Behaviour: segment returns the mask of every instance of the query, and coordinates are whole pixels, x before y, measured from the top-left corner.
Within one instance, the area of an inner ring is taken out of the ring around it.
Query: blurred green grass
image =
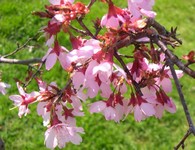
[[[68,143],[65,149],[72,150],[82,150],[86,149],[93,150],[141,150],[156,149],[165,150],[172,149],[180,140],[188,128],[184,113],[175,88],[171,94],[172,97],[176,103],[178,109],[176,113],[174,114],[165,113],[162,119],[158,120],[154,118],[150,118],[140,123],[135,122],[133,116],[129,116],[126,120],[118,124],[112,121],[106,121],[102,115],[98,114],[91,115],[85,110],[86,114],[83,118],[78,118],[78,126],[82,126],[85,130],[85,135],[82,135],[84,141],[78,146]],[[9,91],[7,96],[0,96],[0,136],[4,141],[7,150],[31,150],[38,149],[42,150],[46,149],[44,145],[44,133],[46,129],[42,125],[42,120],[36,113],[36,106],[30,106],[31,113],[25,117],[19,119],[17,115],[18,109],[8,110],[14,106],[8,98],[9,94],[18,93],[13,78],[24,79],[27,68],[24,66],[0,64],[0,68],[3,72],[2,76],[2,80],[12,85],[12,87]],[[40,28],[46,24],[46,21],[37,17],[31,15],[31,12],[35,10],[43,10],[47,0],[0,0],[0,54],[2,55],[14,50],[18,45],[15,43],[23,44],[28,38],[33,36]],[[195,1],[175,0],[177,1],[162,0],[164,1],[157,1],[154,9],[157,13],[157,21],[161,22],[167,29],[178,26],[178,32],[183,42],[182,46],[176,49],[176,53],[180,56],[187,53],[191,50],[195,48],[195,25],[194,27],[195,18],[194,14],[195,10]],[[193,120],[195,120],[195,99],[195,80],[185,75],[181,80],[182,85]],[[42,57],[47,50],[43,42],[43,38],[37,41],[35,40],[30,43],[30,46],[34,46],[31,52],[26,48],[16,56],[12,58],[23,58]],[[49,82],[55,80],[62,87],[65,82],[66,75],[60,70],[60,66],[56,65],[54,69],[50,73],[46,73],[44,77]],[[107,11],[102,4],[94,8],[91,15],[85,21],[87,25],[90,25],[90,21]],[[195,139],[192,135],[186,142],[186,149],[191,150],[195,149]],[[118,6],[125,6],[125,1],[116,1]],[[61,40],[68,47],[66,38]],[[88,0],[81,0],[87,4]]]

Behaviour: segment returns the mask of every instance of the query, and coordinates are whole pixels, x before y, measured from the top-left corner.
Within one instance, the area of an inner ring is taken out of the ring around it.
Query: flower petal
[[[45,63],[47,71],[48,70],[49,70],[53,67],[56,62],[57,58],[57,55],[54,53],[50,53],[52,54],[49,54],[47,58]]]

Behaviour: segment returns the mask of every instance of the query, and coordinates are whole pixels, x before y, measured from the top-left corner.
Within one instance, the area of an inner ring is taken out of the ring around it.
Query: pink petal
[[[48,129],[47,130],[45,133],[45,143],[47,148],[54,149],[57,145],[58,144],[57,139],[55,134],[55,130],[54,132],[55,128],[52,127]]]
[[[139,122],[144,119],[144,117],[140,108],[137,104],[134,108],[134,116],[135,120]]]
[[[148,17],[155,18],[156,14],[155,12],[142,9],[139,11],[144,15]]]
[[[78,110],[82,110],[82,104],[80,100],[80,99],[75,96],[71,96],[70,100],[71,99],[72,100],[72,104],[73,108]]]
[[[164,78],[160,83],[163,89],[166,93],[168,93],[172,91],[172,84],[170,79],[168,78]]]
[[[156,110],[155,117],[156,117],[160,119],[161,118],[162,118],[163,113],[164,109],[164,106],[160,104],[156,106],[155,107],[155,112]]]
[[[105,26],[108,28],[117,28],[119,25],[119,19],[113,16],[109,17],[108,19],[108,16],[106,20],[105,18],[105,23],[106,21]]]
[[[47,58],[45,63],[47,71],[48,70],[49,70],[53,67],[56,62],[57,58],[57,55],[54,53],[50,53],[52,54],[49,54]]]
[[[76,119],[72,117],[68,117],[65,123],[69,124],[71,126],[76,126]]]
[[[156,92],[155,88],[151,87],[150,88],[146,87],[142,88],[141,87],[141,91],[143,95],[142,97],[148,102],[154,104],[156,104],[157,103],[156,98]]]
[[[63,69],[67,69],[68,68],[70,64],[68,64],[66,58],[67,60],[67,54],[63,52],[61,52],[58,57],[59,60],[61,65],[63,68]]]
[[[70,140],[73,144],[78,145],[82,142],[82,139],[80,135],[76,134],[74,136],[70,136]]]
[[[18,115],[21,119],[22,115],[26,115],[25,116],[29,113],[30,113],[30,111],[26,105],[21,105],[20,104],[19,109]]]
[[[95,102],[90,105],[90,111],[89,109],[90,113],[95,113],[102,112],[106,107],[106,103],[102,101],[97,101],[99,102]]]
[[[116,121],[114,122],[118,122],[122,119],[125,112],[125,107],[119,104],[116,104],[115,109],[117,115],[114,120]]]
[[[43,58],[42,57],[42,61],[45,61],[46,60],[48,56],[51,52],[53,49],[51,48],[49,48],[47,52]]]
[[[169,100],[171,101],[167,104],[166,102],[164,106],[167,111],[171,113],[175,113],[176,111],[176,106],[172,100]]]
[[[19,82],[17,82],[17,87],[20,94],[20,95],[25,96],[26,93],[24,92],[23,87],[22,88],[19,84]]]
[[[72,82],[75,89],[79,89],[81,86],[82,85],[84,84],[85,78],[84,74],[81,72],[75,72],[72,77]]]
[[[0,82],[0,91],[4,96],[6,93],[5,87],[6,88],[10,88],[11,86],[10,85],[3,82]]]
[[[60,5],[61,0],[49,0],[49,2],[53,5]]]
[[[20,95],[12,95],[8,97],[13,101],[16,106],[18,106],[22,103],[23,99]]]
[[[106,107],[103,111],[104,117],[105,115],[106,120],[114,120],[117,116],[115,109],[113,107],[109,106],[110,107]]]
[[[54,42],[54,36],[52,35],[46,42],[46,46],[51,47]],[[49,53],[51,52],[47,53],[48,56]],[[42,58],[45,59],[47,58]]]
[[[99,77],[102,82],[110,82],[108,81],[110,76],[111,76],[112,72],[112,67],[111,63],[106,62],[102,62],[104,63],[100,63],[97,67],[96,65],[93,69],[93,75],[97,74],[98,72]]]
[[[155,110],[153,105],[148,103],[142,103],[140,106],[141,109],[144,114],[144,115],[149,116],[151,116],[155,114]]]
[[[65,18],[63,14],[57,14],[53,17],[59,22],[64,22],[65,20]]]
[[[43,114],[47,111],[45,111],[46,108],[45,107],[47,103],[48,102],[39,102],[37,105],[37,111],[38,115],[45,115]]]
[[[86,82],[87,90],[87,94],[90,98],[94,98],[98,93],[99,89],[99,87],[98,83],[92,80],[87,80]]]
[[[110,84],[107,84],[102,82],[100,86],[101,92],[101,96],[105,98],[109,98],[112,93],[112,91],[110,87]]]
[[[96,61],[94,60],[90,62],[85,73],[85,78],[86,76],[87,81],[91,79],[91,78],[95,78],[93,73],[93,69],[94,67],[99,65],[100,64]]]

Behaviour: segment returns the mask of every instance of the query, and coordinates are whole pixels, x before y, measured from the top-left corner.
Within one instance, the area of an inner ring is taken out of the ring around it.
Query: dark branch
[[[32,83],[32,81],[36,76],[39,72],[40,74],[40,71],[42,67],[45,62],[46,61],[42,61],[42,62],[39,66],[37,70],[31,77],[28,81],[27,83],[25,83],[24,87],[27,87],[30,83],[31,81]]]
[[[28,46],[28,43],[33,40],[35,39],[39,36],[40,32],[37,33],[37,34],[30,38],[21,46],[20,46],[12,52],[3,56],[2,57],[6,58],[13,55],[19,51],[23,49],[27,46]]]
[[[86,31],[81,30],[71,25],[69,25],[70,28],[74,30],[78,33],[82,34],[83,35],[87,35]]]
[[[187,106],[186,101],[184,97],[184,94],[183,94],[181,86],[178,79],[177,75],[173,66],[173,64],[169,58],[167,58],[167,64],[169,65],[174,81],[179,95],[183,108],[184,111],[186,116],[187,122],[188,120],[189,127],[193,127],[194,129],[194,127],[189,111]]]
[[[27,65],[36,63],[40,63],[43,61],[39,58],[37,58],[25,60],[11,59],[0,57],[0,63],[14,64]]]
[[[77,18],[78,23],[79,23],[84,30],[85,30],[88,35],[94,39],[96,39],[96,38],[87,27],[83,22],[83,18],[81,17],[79,18]]]
[[[173,59],[171,56],[171,59],[169,53],[170,51],[167,47],[162,41],[156,40],[156,44],[161,48],[166,55],[167,63],[170,68],[175,84],[180,98],[181,103],[183,107],[183,109],[185,113],[186,118],[189,126],[189,129],[187,133],[182,139],[179,144],[174,148],[177,150],[180,146],[184,145],[184,142],[191,133],[193,133],[195,136],[195,128],[193,124],[193,122],[191,116],[189,112],[188,105],[187,107],[186,101],[184,97],[184,95],[182,91],[182,87],[181,86],[175,70],[173,66],[174,65],[174,61],[172,61],[176,58]]]
[[[87,7],[89,10],[92,6],[96,1],[97,0],[95,0],[91,0]]]
[[[189,130],[187,132],[178,144],[178,145],[174,147],[174,150],[177,150],[182,146],[184,150],[184,143],[185,141],[189,136],[192,132]]]
[[[161,49],[169,58],[172,62],[178,66],[178,68],[185,72],[187,74],[194,78],[195,78],[195,71],[194,71],[191,69],[185,66],[185,64],[184,64],[179,60],[177,56],[172,53],[166,46],[163,42],[158,39],[155,39],[155,42]]]
[[[122,58],[118,55],[117,51],[115,49],[114,54],[115,58],[117,59],[122,66],[126,74],[128,79],[131,80],[132,83],[137,93],[138,91],[139,95],[143,95],[140,89],[139,85],[133,78],[130,72],[129,71],[129,70],[126,65]]]

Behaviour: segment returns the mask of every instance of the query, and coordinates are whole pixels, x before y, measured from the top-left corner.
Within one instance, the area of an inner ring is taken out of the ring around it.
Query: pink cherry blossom
[[[123,16],[125,12],[125,11],[115,6],[114,5],[110,0],[109,5],[109,9],[108,14],[104,15],[101,20],[101,26],[106,26],[108,28],[115,28],[119,27],[120,23],[126,22],[125,21],[125,20]]]
[[[110,85],[110,79],[112,72],[112,63],[105,61],[99,63],[95,60],[94,60],[90,62],[89,65],[86,70],[85,75],[85,82],[84,86],[88,89],[87,94],[90,98],[92,98],[97,95],[99,90],[101,90],[101,94],[105,96],[103,97],[107,97],[110,96],[111,92]],[[107,90],[106,90],[104,86],[106,86]],[[109,93],[105,93],[105,89],[107,92]]]
[[[47,148],[54,149],[57,145],[60,149],[61,148],[65,147],[65,144],[69,142],[71,142],[76,145],[80,144],[82,142],[82,138],[81,137],[78,133],[80,133],[84,134],[84,132],[83,128],[79,127],[71,126],[67,124],[61,123],[54,125],[47,129],[47,131],[45,133],[45,143]]]
[[[141,122],[139,121],[143,120],[148,117],[155,115],[156,112],[155,111],[154,104],[149,103],[138,94],[136,94],[136,95],[132,93],[131,96],[131,97],[130,101],[129,106],[126,113],[130,112],[134,112],[134,117],[136,121]]]
[[[30,112],[28,108],[28,105],[35,102],[37,97],[38,97],[39,93],[37,92],[33,92],[29,94],[25,93],[25,92],[21,86],[20,86],[18,82],[17,83],[18,90],[20,94],[21,95],[12,95],[8,97],[13,101],[15,106],[19,107],[19,110],[18,115],[21,119],[22,115],[26,115],[25,116]]]
[[[136,105],[134,108],[134,114],[135,120],[139,122],[144,119],[150,116],[152,116],[156,113],[155,112],[154,106],[148,103],[143,103],[140,105]]]
[[[46,69],[49,70],[55,65],[57,58],[60,62],[61,66],[65,69],[66,69],[66,60],[65,62],[66,53],[69,51],[64,47],[60,46],[58,42],[56,41],[55,40],[54,48],[49,48],[48,52],[47,53],[42,59],[44,62],[45,60]]]
[[[148,66],[147,71],[152,72],[159,72],[158,75],[160,77],[153,79],[155,80],[157,85],[161,86],[164,91],[167,92],[167,93],[172,91],[172,86],[171,79],[172,77],[171,72],[169,67],[164,67],[164,68],[163,70],[163,66],[164,65],[160,64],[149,63]],[[180,78],[182,77],[183,73],[182,71],[178,70],[176,70],[177,77]]]
[[[123,105],[123,97],[121,97],[120,93],[116,94],[111,94],[108,100],[106,101],[99,101],[95,102],[90,105],[90,110],[88,110],[92,113],[100,113],[100,112],[104,115],[106,120],[115,120],[113,121],[118,122],[122,119],[125,112],[126,111],[123,111],[126,106]]]
[[[37,112],[39,116],[42,116],[43,120],[43,125],[45,126],[49,125],[50,121],[50,112],[47,107],[48,103],[46,102],[39,102],[37,106]]]
[[[163,105],[165,109],[166,110],[171,113],[175,113],[176,111],[176,107],[174,103],[171,98],[169,98],[163,90],[158,91],[156,93],[157,97],[157,101]]]
[[[49,2],[53,5],[61,5],[67,3],[67,2],[72,3],[75,1],[73,0],[49,0]]]
[[[134,21],[142,17],[143,16],[152,17],[153,19],[156,15],[156,13],[152,11],[151,12],[152,8],[153,4],[154,6],[154,0],[128,0],[128,8],[131,14],[133,15],[131,20]]]
[[[0,82],[0,94],[1,92],[4,96],[6,93],[6,88],[10,88],[10,85],[3,82]]]
[[[101,112],[104,115],[106,120],[115,120],[113,121],[118,122],[122,119],[123,115],[123,106],[119,104],[118,105],[117,103],[115,107],[109,106],[107,106],[105,102],[101,101],[97,101],[99,102],[92,103],[90,107],[90,112],[93,113],[97,113]]]
[[[132,74],[134,79],[136,80],[136,78],[139,79],[140,79],[140,78],[142,71],[146,71],[148,67],[148,60],[146,58],[138,57],[136,57],[138,58],[134,60],[133,64],[131,63],[127,64],[127,66],[130,70]]]
[[[99,102],[95,102],[91,104],[89,112],[90,111],[92,113],[97,113],[102,112],[102,114],[104,114],[106,120],[113,120],[118,121],[119,119],[118,111],[116,111],[116,109],[110,106],[107,106],[106,102],[102,101],[97,101]]]
[[[66,61],[66,68],[69,68],[73,62],[74,63],[77,64],[78,62],[78,65],[82,65],[83,64],[88,60],[95,54],[101,50],[100,43],[100,41],[92,39],[88,40],[85,40],[82,45],[83,46],[79,46],[78,49],[74,49],[68,53],[65,59]]]
[[[61,28],[61,22],[60,22],[54,18],[49,21],[47,26],[45,27],[43,28],[45,29],[43,29],[46,35],[48,35],[49,39],[54,35],[55,35],[60,32]],[[50,43],[49,45],[51,45]]]
[[[82,38],[78,36],[79,37],[76,37],[70,34],[70,41],[73,49],[78,49],[82,47],[86,41],[86,39],[82,39]]]

